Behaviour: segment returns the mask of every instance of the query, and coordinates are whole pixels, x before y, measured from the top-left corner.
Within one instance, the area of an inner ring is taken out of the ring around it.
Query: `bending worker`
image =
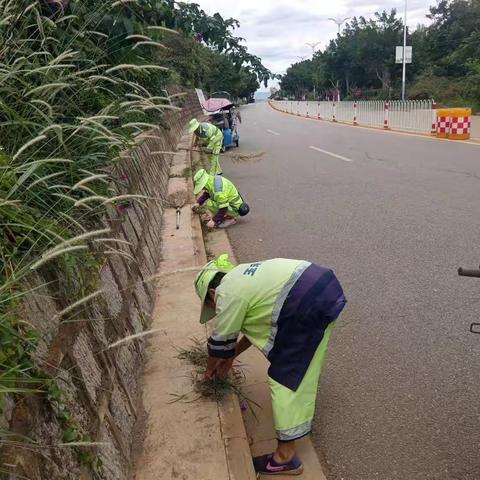
[[[246,204],[233,183],[225,177],[218,175],[209,175],[203,168],[194,175],[194,194],[197,195],[201,192],[203,193],[197,199],[197,203],[191,208],[196,211],[205,204],[212,216],[206,225],[210,228],[225,228],[235,224],[237,216],[246,216],[249,212],[249,206]]]
[[[318,383],[329,339],[336,320],[346,304],[342,288],[332,270],[306,261],[283,259],[273,259],[234,267],[228,260],[228,255],[222,255],[215,261],[209,262],[197,276],[195,283],[197,293],[203,303],[200,322],[205,323],[215,317],[214,330],[208,341],[209,358],[205,378],[224,377],[232,367],[233,360],[253,344],[271,361],[268,373],[268,382],[270,386],[274,419],[278,442],[276,451],[270,454],[253,458],[256,472],[270,475],[299,474],[303,471],[303,466],[296,454],[295,441],[310,433],[314,414]],[[238,341],[239,333],[245,335]]]
[[[190,133],[194,133],[196,137],[206,142],[207,144],[206,148],[209,155],[209,160],[211,168],[210,173],[213,175],[222,175],[222,171],[220,165],[219,158],[223,143],[223,132],[213,124],[206,122],[199,123],[197,119],[192,119],[189,125],[190,125],[189,129]]]

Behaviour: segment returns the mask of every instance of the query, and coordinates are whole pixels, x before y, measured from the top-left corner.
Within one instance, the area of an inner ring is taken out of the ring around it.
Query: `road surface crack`
[[[479,180],[480,180],[480,176],[476,174],[469,172],[458,171],[450,169],[439,168],[435,168],[435,170],[443,172],[452,173],[469,177]]]
[[[386,164],[388,164],[394,167],[398,167],[398,163],[392,160],[380,157],[375,157],[370,154],[368,153],[370,152],[364,152],[365,157],[370,160],[380,162]]]

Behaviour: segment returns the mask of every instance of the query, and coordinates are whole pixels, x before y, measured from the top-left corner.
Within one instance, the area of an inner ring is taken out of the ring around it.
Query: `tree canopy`
[[[293,64],[282,78],[280,95],[298,97],[311,95],[315,88],[322,98],[335,95],[337,89],[344,98],[398,98],[400,94],[402,66],[395,63],[395,47],[403,44],[403,22],[395,10],[375,13],[374,18],[354,17],[323,52],[317,52],[312,59]],[[428,16],[429,26],[419,25],[414,31],[408,31],[407,44],[413,46],[413,63],[407,66],[408,93],[410,98],[424,98],[433,97],[444,103],[468,103],[478,107],[480,102],[480,0],[442,0],[435,6],[430,7]]]
[[[133,40],[138,40],[138,35],[146,35],[166,47],[160,50],[156,45],[145,43],[142,48],[145,55],[156,57],[161,65],[166,61],[173,72],[170,80],[184,86],[205,88],[209,92],[221,89],[229,91],[233,97],[251,97],[262,83],[266,85],[272,74],[262,63],[260,58],[249,53],[243,38],[235,35],[235,30],[241,25],[235,18],[224,18],[218,13],[209,16],[197,3],[178,2],[173,0],[138,0],[134,2],[124,2],[121,10],[111,10],[111,2],[92,0],[63,0],[62,14],[75,14],[87,18],[96,30],[107,35],[105,50],[106,55],[118,61],[131,59],[132,55],[131,48]],[[162,27],[181,32],[181,35],[174,36],[166,34]]]

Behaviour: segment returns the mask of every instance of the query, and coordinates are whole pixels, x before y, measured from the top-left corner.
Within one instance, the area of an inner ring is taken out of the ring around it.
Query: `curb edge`
[[[257,477],[253,467],[249,443],[241,410],[239,398],[236,394],[231,394],[226,398],[224,402],[217,404],[218,409],[221,432],[230,480],[255,480]],[[192,223],[192,231],[196,234],[193,240],[195,249],[203,257],[208,258],[207,251],[210,234],[205,236],[203,232],[199,216],[193,214]],[[228,239],[225,232],[221,231],[225,236],[224,240],[228,245],[229,253],[233,262],[237,263]],[[193,199],[193,182],[191,176],[187,179],[189,190],[189,196]],[[192,152],[190,152],[188,162],[193,170]],[[193,143],[193,134],[191,138],[191,143]]]

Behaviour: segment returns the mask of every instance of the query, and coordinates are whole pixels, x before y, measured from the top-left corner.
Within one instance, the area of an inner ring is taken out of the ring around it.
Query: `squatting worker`
[[[253,345],[263,352],[270,362],[268,377],[271,393],[274,419],[278,442],[276,451],[270,454],[254,458],[256,472],[270,475],[299,474],[303,471],[303,466],[296,454],[295,441],[310,433],[314,414],[318,382],[328,343],[335,321],[347,303],[341,286],[332,270],[306,261],[285,259],[273,259],[234,267],[228,260],[228,255],[222,255],[218,259],[207,264],[195,279],[196,290],[203,304],[200,321],[204,323],[215,317],[214,331],[208,341],[209,359],[206,374],[207,378],[221,377],[226,375],[232,366],[234,358]],[[240,332],[244,336],[238,341]]]
[[[202,192],[192,209],[196,212],[199,208],[205,204],[212,216],[206,225],[210,228],[226,228],[235,224],[237,216],[244,216],[248,214],[250,210],[235,186],[231,181],[224,177],[219,175],[209,175],[203,168],[194,175],[194,194],[197,195]]]
[[[195,134],[197,138],[199,138],[207,143],[206,149],[209,155],[209,160],[211,168],[210,174],[215,175],[221,175],[222,171],[220,165],[219,158],[223,143],[223,132],[213,124],[206,122],[199,123],[197,119],[191,119],[189,126],[189,132]]]

